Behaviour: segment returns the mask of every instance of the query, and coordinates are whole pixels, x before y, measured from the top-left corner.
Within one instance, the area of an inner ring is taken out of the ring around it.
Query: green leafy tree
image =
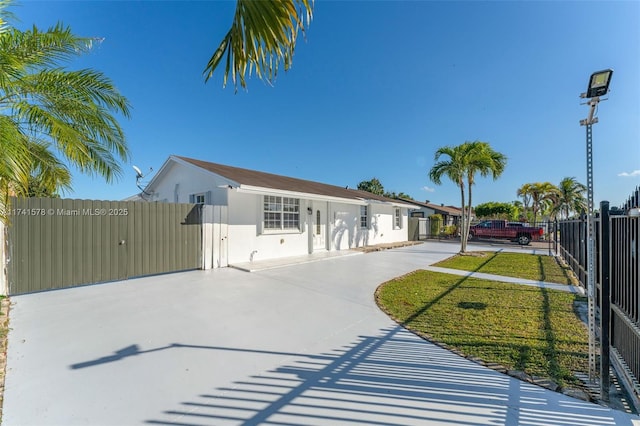
[[[430,179],[436,184],[441,184],[442,177],[446,176],[460,188],[462,213],[460,226],[461,240],[461,247],[460,252],[466,252],[467,242],[469,233],[472,196],[472,188],[475,183],[475,177],[478,173],[483,177],[492,176],[494,180],[500,176],[506,167],[507,159],[504,155],[492,149],[489,143],[480,141],[466,142],[460,145],[440,147],[436,152],[434,159],[436,163],[429,172]],[[465,188],[468,193],[468,204],[465,195]],[[441,161],[442,157],[449,158]]]
[[[401,192],[396,195],[397,196],[392,198],[395,198],[409,200],[414,200],[411,196],[402,192]]]
[[[237,92],[238,84],[246,90],[246,77],[255,72],[256,76],[271,85],[275,80],[280,64],[283,63],[285,71],[290,68],[299,31],[304,32],[312,18],[313,0],[274,0],[268,1],[238,0],[231,28],[225,36],[204,69],[205,81],[209,80],[218,66],[224,61],[225,65],[223,81],[225,87],[230,76]]]
[[[474,209],[477,217],[482,218],[501,218],[509,220],[517,217],[517,210],[515,206],[511,203],[497,202],[489,202],[477,205]]]
[[[49,193],[55,193],[60,188],[69,188],[70,176],[66,163],[84,173],[101,176],[111,183],[120,173],[119,161],[128,159],[128,149],[123,131],[118,123],[116,116],[128,117],[130,108],[128,101],[117,90],[111,81],[101,73],[90,69],[68,70],[61,65],[90,50],[95,40],[74,35],[69,28],[59,23],[43,31],[34,26],[22,32],[8,24],[13,15],[7,11],[10,1],[0,0],[0,217],[3,218],[9,195],[29,194],[29,187],[34,185],[34,177]]]
[[[413,198],[407,194],[406,194],[402,192],[398,193],[392,192],[387,192],[385,191],[383,195],[388,198],[397,199],[413,200]]]
[[[362,181],[357,185],[357,189],[379,195],[389,198],[394,199],[400,199],[413,200],[412,197],[402,192],[398,193],[385,191],[383,184],[375,177],[370,180],[366,181]]]
[[[572,213],[581,214],[587,210],[587,201],[585,195],[587,189],[585,185],[577,181],[575,177],[564,177],[561,181],[557,188],[557,192],[553,195],[553,201],[552,214],[555,216],[559,216],[564,219],[569,218]]]
[[[375,177],[368,181],[362,181],[357,185],[357,189],[360,190],[372,193],[377,195],[381,195],[381,196],[385,194],[384,187],[378,179]]]

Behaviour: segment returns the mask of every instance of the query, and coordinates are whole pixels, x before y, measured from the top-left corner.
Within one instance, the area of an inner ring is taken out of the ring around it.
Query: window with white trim
[[[189,197],[189,203],[202,204],[211,204],[212,196],[211,190],[206,192],[190,194]],[[177,192],[176,194],[176,203],[177,201]]]
[[[201,194],[190,194],[189,197],[189,201],[190,203],[201,204],[205,204],[206,199],[204,193],[199,193]]]
[[[368,226],[368,206],[364,205],[366,206],[360,206],[360,227],[363,228],[367,228]]]
[[[401,209],[396,207],[395,209],[394,207],[394,223],[395,229],[401,229],[402,227],[402,219],[400,210]]]
[[[263,226],[264,230],[300,230],[300,203],[299,199],[287,197],[271,196],[264,196],[263,203]]]

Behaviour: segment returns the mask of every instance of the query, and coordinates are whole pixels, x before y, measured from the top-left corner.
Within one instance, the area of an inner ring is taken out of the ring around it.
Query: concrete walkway
[[[577,286],[560,284],[519,278],[509,277],[498,275],[484,273],[464,271],[455,269],[432,266],[428,266],[422,269],[438,272],[461,276],[471,277],[507,283],[538,287],[574,293],[582,295],[586,294],[583,288]]]
[[[445,243],[428,243],[416,246],[247,273],[231,268],[150,277],[102,285],[12,297],[12,303],[3,420],[3,425],[255,425],[260,424],[305,425],[640,425],[640,418],[558,394],[490,370],[425,341],[399,327],[376,307],[372,293],[380,283],[456,254],[458,246]]]

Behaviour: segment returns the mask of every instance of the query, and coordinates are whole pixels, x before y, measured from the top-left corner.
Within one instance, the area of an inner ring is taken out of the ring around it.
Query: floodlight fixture
[[[613,72],[612,68],[592,73],[589,81],[589,85],[586,94],[585,98],[591,98],[598,97],[604,95],[608,92],[610,83],[612,76]]]

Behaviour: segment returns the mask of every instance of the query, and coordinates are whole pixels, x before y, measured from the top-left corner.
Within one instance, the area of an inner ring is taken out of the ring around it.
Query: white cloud
[[[429,186],[424,186],[422,189],[427,192],[435,192],[435,188],[427,187]]]
[[[623,172],[618,174],[618,176],[625,177],[631,177],[640,176],[640,170],[635,170],[631,172]]]

